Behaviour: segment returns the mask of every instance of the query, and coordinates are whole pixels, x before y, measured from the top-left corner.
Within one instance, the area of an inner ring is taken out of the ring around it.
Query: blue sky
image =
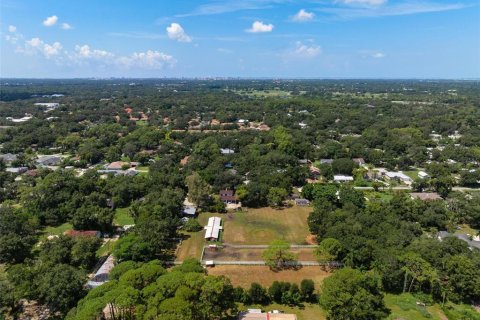
[[[200,1],[180,0],[175,1],[85,0],[1,0],[0,8],[0,77],[195,77],[218,76],[243,77],[360,78],[480,78],[480,3],[476,0],[322,0],[310,1],[276,0],[204,0]]]

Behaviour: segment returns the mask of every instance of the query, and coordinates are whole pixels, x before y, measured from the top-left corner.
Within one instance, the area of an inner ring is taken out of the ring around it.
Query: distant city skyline
[[[103,1],[87,0],[71,2],[56,0],[37,1],[31,0],[4,0],[0,4],[0,77],[33,78],[145,78],[200,78],[211,77],[252,78],[313,78],[328,79],[341,78],[480,79],[480,4],[474,0],[445,1],[379,0],[330,0],[298,1],[281,0],[171,1]]]

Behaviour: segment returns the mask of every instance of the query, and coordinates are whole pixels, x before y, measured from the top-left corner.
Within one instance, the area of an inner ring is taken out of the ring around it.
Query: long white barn
[[[220,230],[224,228],[221,226],[221,218],[217,217],[210,217],[208,221],[208,225],[205,228],[206,232],[205,235],[205,239],[212,241],[214,241],[218,240],[220,231]]]

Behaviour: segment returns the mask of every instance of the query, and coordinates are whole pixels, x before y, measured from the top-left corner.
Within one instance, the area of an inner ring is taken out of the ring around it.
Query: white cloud
[[[65,30],[69,30],[73,28],[72,27],[70,24],[66,23],[62,23],[61,28]]]
[[[110,58],[114,57],[114,54],[110,52],[103,50],[95,49],[91,50],[89,46],[90,45],[76,45],[75,48],[75,52],[77,57],[85,59],[99,59]]]
[[[15,33],[17,29],[16,26],[12,25],[9,25],[8,30],[10,33]]]
[[[184,30],[180,24],[176,23],[171,23],[171,25],[166,28],[167,34],[170,39],[175,40],[181,42],[191,42],[192,38],[186,34]]]
[[[55,15],[48,17],[43,21],[43,25],[48,27],[53,26],[57,23],[58,19],[59,18]]]
[[[273,30],[274,26],[273,24],[264,24],[263,22],[259,21],[254,21],[251,28],[246,30],[246,32],[253,33],[261,33],[270,32]]]
[[[63,49],[62,45],[58,42],[54,42],[53,44],[44,43],[44,41],[37,37],[36,37],[29,40],[25,41],[25,48],[18,47],[16,51],[21,52],[28,54],[35,54],[40,53],[44,55],[48,59],[54,56],[57,56],[63,53]]]
[[[40,38],[36,37],[37,38],[32,38],[31,40],[27,40],[26,43],[27,45],[32,47],[35,48],[36,48],[42,45],[43,43],[43,42]]]
[[[58,42],[54,42],[52,45],[46,44],[44,44],[43,51],[44,55],[48,58],[52,56],[58,55],[62,49],[62,45]]]
[[[312,58],[318,56],[321,52],[321,47],[317,45],[306,45],[299,41],[299,42],[296,43],[296,47],[294,51],[294,53],[297,57],[308,58]]]
[[[315,15],[313,12],[307,12],[306,10],[302,9],[299,12],[292,17],[292,20],[296,22],[304,22],[313,20],[313,19]]]
[[[176,64],[176,60],[170,55],[157,51],[149,50],[145,52],[136,52],[129,56],[121,57],[116,60],[116,63],[120,65],[128,68],[135,67],[146,69],[162,69],[166,66],[172,67]]]
[[[384,4],[388,1],[386,0],[336,0],[335,2],[337,3],[341,3],[349,5],[361,5],[376,6]]]
[[[384,58],[386,55],[384,53],[380,52],[374,52],[376,53],[372,53],[371,56],[373,58]]]

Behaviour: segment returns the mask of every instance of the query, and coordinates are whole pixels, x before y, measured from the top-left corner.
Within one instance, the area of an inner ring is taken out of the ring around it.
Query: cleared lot
[[[235,244],[267,244],[276,239],[283,239],[292,244],[306,244],[310,234],[308,229],[307,220],[309,214],[313,209],[310,207],[301,207],[295,206],[279,210],[270,208],[247,209],[243,212],[227,213],[224,219],[224,242]]]

